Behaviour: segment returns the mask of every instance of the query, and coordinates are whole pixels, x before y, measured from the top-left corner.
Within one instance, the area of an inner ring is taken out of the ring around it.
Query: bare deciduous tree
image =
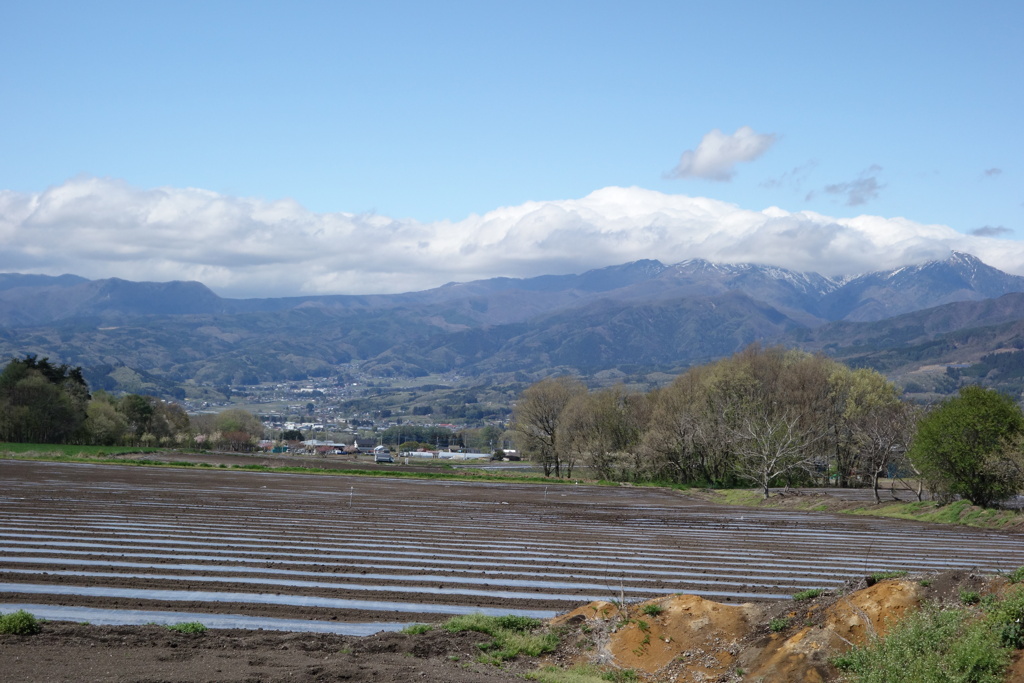
[[[558,437],[561,426],[562,413],[574,396],[585,394],[586,388],[580,381],[567,377],[543,380],[527,388],[514,408],[511,428],[516,434],[523,452],[542,466],[545,476],[562,476],[563,460]]]
[[[574,396],[567,405],[563,414],[557,444],[567,463],[567,476],[571,476],[571,467],[578,460],[585,462],[600,479],[636,479],[646,474],[645,459],[641,457],[638,447],[641,434],[647,420],[647,398],[641,395],[630,393],[620,387]]]
[[[865,412],[856,423],[856,428],[861,456],[861,465],[870,478],[875,501],[880,504],[879,483],[880,478],[888,474],[890,467],[899,464],[904,458],[916,425],[916,411],[911,405],[896,401]]]
[[[773,414],[761,408],[741,417],[738,427],[732,429],[736,459],[736,471],[739,476],[755,482],[761,490],[765,499],[769,498],[771,482],[797,470],[812,471],[815,452],[812,446],[823,438],[822,433],[815,434],[801,427],[801,415],[794,413]]]

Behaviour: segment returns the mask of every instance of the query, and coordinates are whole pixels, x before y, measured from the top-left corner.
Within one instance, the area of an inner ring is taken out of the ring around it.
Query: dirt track
[[[715,506],[669,491],[643,488],[470,483],[250,472],[227,469],[167,469],[2,460],[0,464],[0,611],[19,605],[55,620],[64,607],[69,620],[103,623],[103,613],[66,610],[69,606],[133,611],[111,616],[113,622],[135,616],[138,623],[199,620],[210,626],[258,626],[288,630],[324,630],[358,634],[475,611],[549,616],[597,598],[637,599],[672,593],[690,593],[728,602],[777,599],[810,587],[831,587],[879,568],[923,571],[968,567],[997,572],[1024,565],[1024,546],[1016,536],[879,519]],[[258,619],[254,622],[218,620],[218,614]],[[308,621],[276,624],[275,619]]]

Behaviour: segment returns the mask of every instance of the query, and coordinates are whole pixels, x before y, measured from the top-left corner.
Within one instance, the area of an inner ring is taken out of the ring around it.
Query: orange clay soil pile
[[[623,607],[615,603],[595,602],[558,617],[551,623],[576,635],[573,646],[560,650],[558,665],[593,664],[636,671],[643,680],[703,683],[711,681],[761,681],[765,683],[822,682],[839,680],[839,672],[828,660],[856,645],[864,644],[872,633],[884,637],[890,625],[925,602],[955,602],[961,590],[978,590],[983,594],[1006,589],[1004,579],[980,577],[963,572],[949,572],[933,576],[884,580],[866,587],[867,580],[805,600],[755,604],[726,605],[691,595],[673,595]],[[1024,675],[1024,660],[1017,659],[1013,671]]]

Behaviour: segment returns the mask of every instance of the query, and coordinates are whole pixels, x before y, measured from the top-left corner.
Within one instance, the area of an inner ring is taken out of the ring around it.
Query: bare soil
[[[514,665],[504,669],[474,661],[481,653],[477,645],[490,639],[479,633],[449,633],[438,629],[418,636],[383,632],[369,638],[338,635],[220,629],[198,634],[181,634],[159,626],[100,626],[48,621],[40,634],[29,636],[0,635],[0,678],[11,681],[43,681],[178,682],[373,681],[383,683],[402,683],[410,681],[449,681],[453,683],[485,683],[523,680]]]

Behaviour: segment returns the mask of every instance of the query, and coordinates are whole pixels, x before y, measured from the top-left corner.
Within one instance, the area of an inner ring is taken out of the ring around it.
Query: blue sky
[[[381,292],[497,274],[528,275],[556,268],[567,272],[639,258],[751,258],[746,236],[770,206],[831,232],[831,249],[788,260],[782,249],[766,256],[793,268],[821,263],[829,275],[862,270],[866,264],[937,257],[952,247],[971,251],[1005,269],[1024,273],[1024,141],[1020,122],[1024,93],[1024,5],[1018,2],[714,2],[374,2],[256,2],[94,3],[41,1],[0,6],[0,226],[1,270],[157,279],[199,279],[230,295],[376,290],[357,272],[340,273],[325,260],[302,276],[267,275],[317,257],[361,262]],[[596,234],[607,240],[600,250],[556,248]],[[602,188],[635,188],[629,194],[577,204]],[[711,235],[730,235],[736,248],[701,249]],[[385,263],[404,254],[418,279]],[[687,223],[696,205],[719,225]],[[865,250],[842,263],[842,247]],[[39,250],[56,243],[63,246],[47,256]],[[657,235],[649,228],[667,215]]]

